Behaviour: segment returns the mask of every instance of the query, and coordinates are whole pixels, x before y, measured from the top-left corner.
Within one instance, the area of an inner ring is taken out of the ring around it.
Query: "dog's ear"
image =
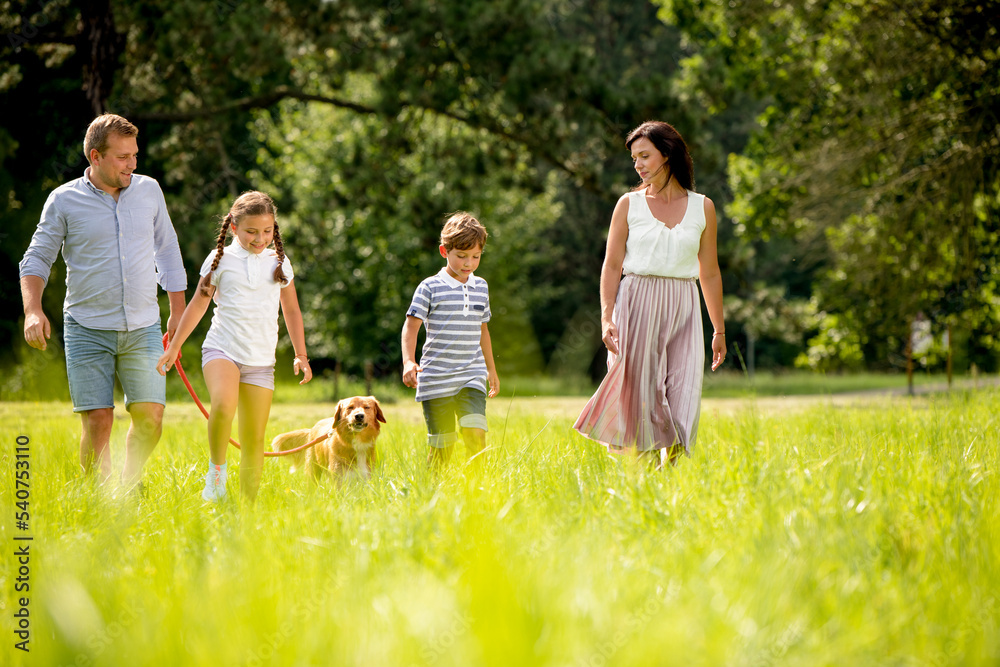
[[[335,412],[333,425],[335,427],[341,423],[343,419],[344,413],[344,400],[338,402],[337,408]]]
[[[379,403],[374,397],[371,397],[375,408],[376,418],[378,422],[386,423],[386,420],[384,416],[383,412]]]

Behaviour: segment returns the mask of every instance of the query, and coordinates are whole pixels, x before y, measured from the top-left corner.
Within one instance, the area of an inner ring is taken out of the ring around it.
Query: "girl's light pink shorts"
[[[274,366],[253,366],[245,365],[235,361],[227,354],[221,350],[208,348],[203,348],[202,353],[202,368],[209,362],[218,359],[225,359],[235,364],[240,372],[240,383],[248,384],[272,390],[274,390]]]

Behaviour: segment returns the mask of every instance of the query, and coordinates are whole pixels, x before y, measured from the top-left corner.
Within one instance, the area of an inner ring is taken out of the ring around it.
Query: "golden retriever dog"
[[[334,416],[319,421],[313,427],[284,433],[275,437],[271,444],[272,450],[277,452],[296,448],[324,435],[325,439],[304,451],[290,455],[293,459],[293,470],[304,461],[303,470],[318,481],[324,470],[340,478],[352,470],[365,479],[369,478],[376,455],[376,442],[380,432],[380,424],[386,421],[379,402],[372,396],[356,396],[339,401]]]

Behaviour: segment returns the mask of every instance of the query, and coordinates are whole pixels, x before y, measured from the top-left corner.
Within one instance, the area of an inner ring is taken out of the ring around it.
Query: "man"
[[[122,482],[128,488],[138,484],[142,468],[161,436],[166,380],[155,370],[155,362],[162,352],[157,283],[168,293],[170,309],[166,332],[172,336],[185,305],[186,277],[176,236],[159,185],[154,179],[133,173],[137,164],[137,127],[118,115],[104,114],[89,124],[83,148],[90,165],[82,176],[55,189],[45,203],[38,226],[20,264],[20,281],[25,317],[24,334],[28,345],[45,351],[51,332],[50,322],[42,310],[41,297],[60,247],[67,267],[64,313],[64,342],[69,384],[74,410],[82,416],[81,464],[86,473],[98,468],[103,480],[111,475],[110,437],[113,422],[115,374],[120,380],[131,417]]]

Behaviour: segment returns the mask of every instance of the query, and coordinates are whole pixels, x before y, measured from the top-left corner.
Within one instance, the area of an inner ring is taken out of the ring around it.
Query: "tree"
[[[996,335],[1000,312],[996,301],[998,158],[1000,151],[997,100],[1000,89],[1000,37],[997,30],[1000,2],[953,3],[941,0],[846,2],[831,0],[825,2],[721,3],[664,2],[712,37],[708,46],[733,58],[729,82],[741,82],[770,99],[758,131],[743,157],[734,160],[731,176],[737,195],[732,211],[741,235],[786,235],[812,247],[822,242],[827,248],[816,288],[819,312],[844,315],[824,321],[855,325],[867,362],[876,365],[900,365],[913,318],[920,312],[933,316],[938,329],[955,322]]]
[[[239,191],[267,183],[281,191],[281,207],[295,233],[315,234],[301,275],[329,276],[323,289],[342,284],[384,299],[391,288],[397,303],[407,281],[425,266],[398,274],[395,288],[371,256],[422,257],[370,242],[386,233],[406,250],[430,247],[446,204],[436,185],[495,216],[494,234],[512,249],[535,242],[521,276],[507,264],[526,322],[517,326],[549,357],[576,313],[597,310],[597,280],[608,217],[615,200],[625,190],[630,167],[621,140],[628,129],[651,117],[668,118],[690,138],[706,178],[722,184],[727,150],[700,130],[713,114],[677,94],[672,83],[695,48],[677,29],[656,20],[656,8],[645,2],[554,0],[475,0],[375,5],[357,0],[318,3],[295,0],[255,3],[220,0],[210,6],[193,0],[42,4],[13,0],[3,28],[22,37],[44,16],[45,31],[2,45],[5,73],[0,80],[0,102],[19,113],[4,125],[1,205],[15,217],[16,242],[4,248],[9,265],[22,252],[47,192],[85,167],[78,147],[83,128],[97,109],[120,113],[139,123],[143,170],[163,183],[190,272],[206,252],[205,230]],[[372,317],[343,322],[343,298],[318,303],[334,349],[368,356],[395,344],[398,324]],[[301,152],[342,173],[346,193],[320,178],[304,186],[287,167]],[[317,119],[328,113],[351,130],[345,141],[356,149],[319,151]],[[600,344],[594,336],[575,353],[586,368]],[[46,292],[47,312],[58,313],[58,289]],[[6,289],[3,305],[16,308],[17,291]],[[285,119],[286,115],[304,123],[310,134]],[[310,229],[322,210],[326,225]],[[48,128],[39,142],[37,126]],[[740,143],[738,130],[727,141]],[[15,323],[5,333],[14,339]]]
[[[489,279],[493,314],[503,323],[493,335],[495,355],[506,371],[529,375],[541,368],[541,352],[530,325],[533,288],[530,273],[548,260],[549,250],[538,245],[536,239],[558,221],[561,207],[555,201],[554,179],[541,183],[528,151],[496,148],[487,152],[488,136],[450,119],[410,110],[401,112],[397,122],[358,117],[350,112],[320,105],[284,102],[275,114],[263,114],[255,125],[264,148],[252,179],[287,204],[290,213],[281,217],[282,230],[295,260],[308,268],[299,274],[311,354],[345,361],[372,360],[378,373],[395,372],[400,362],[399,335],[413,291],[420,280],[442,268],[437,239],[445,217],[456,209],[468,209],[483,221],[490,233],[480,273]],[[288,141],[297,132],[309,141]]]

